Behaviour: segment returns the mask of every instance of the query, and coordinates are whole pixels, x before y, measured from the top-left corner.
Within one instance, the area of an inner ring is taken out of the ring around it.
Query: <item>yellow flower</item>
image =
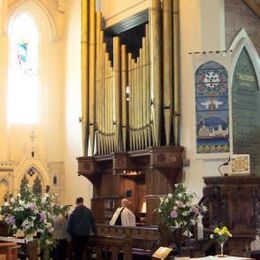
[[[216,234],[219,234],[220,229],[217,227],[214,229],[214,233]]]

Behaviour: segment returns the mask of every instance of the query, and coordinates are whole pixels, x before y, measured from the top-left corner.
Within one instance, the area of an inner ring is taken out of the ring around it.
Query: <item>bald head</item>
[[[124,199],[121,200],[121,206],[123,207],[127,207],[128,209],[131,203],[129,200],[124,198]]]

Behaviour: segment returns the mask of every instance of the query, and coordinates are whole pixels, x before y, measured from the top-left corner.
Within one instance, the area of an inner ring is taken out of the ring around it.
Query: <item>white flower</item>
[[[169,199],[172,199],[173,198],[173,194],[171,193],[169,193],[168,196]]]
[[[54,243],[50,240],[48,239],[44,242],[48,245],[52,245]]]

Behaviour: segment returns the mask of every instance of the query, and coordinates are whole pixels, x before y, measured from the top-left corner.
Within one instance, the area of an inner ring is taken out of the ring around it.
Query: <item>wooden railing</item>
[[[91,251],[91,254],[95,254],[95,259],[99,260],[104,259],[118,259],[119,254],[122,254],[124,260],[132,260],[132,246],[131,239],[126,237],[104,236],[94,236],[89,239],[89,242],[90,248],[87,249]]]
[[[90,245],[91,249],[96,255],[96,259],[117,259],[118,254],[122,254],[124,256],[124,260],[128,260],[133,259],[133,255],[142,255],[151,256],[155,250],[159,247],[159,240],[160,236],[157,227],[133,227],[111,226],[109,225],[97,224],[98,235],[90,238]]]

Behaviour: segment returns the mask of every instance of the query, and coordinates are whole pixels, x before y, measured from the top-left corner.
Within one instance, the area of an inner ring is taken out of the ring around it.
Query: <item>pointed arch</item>
[[[20,14],[21,13],[27,13],[31,16],[32,16],[38,26],[40,31],[43,32],[43,37],[45,38],[49,38],[49,40],[55,40],[60,38],[55,20],[52,15],[48,9],[42,2],[43,1],[25,0],[19,0],[17,1],[13,1],[13,2],[9,7],[6,22],[4,27],[6,32],[8,31],[8,28],[12,23],[16,16]]]
[[[256,71],[256,75],[258,79],[258,82],[260,82],[260,60],[259,55],[253,43],[249,37],[245,29],[243,27],[238,33],[234,39],[229,47],[229,51],[232,51],[232,58],[231,71],[230,71],[232,76],[233,75],[235,67],[235,63],[236,64],[241,52],[243,48],[245,48],[249,55]]]
[[[16,175],[14,182],[14,189],[16,193],[19,191],[20,185],[22,180],[27,172],[31,169],[35,169],[35,170],[39,175],[42,182],[43,187],[50,186],[51,182],[48,174],[48,170],[45,166],[39,159],[31,158],[27,158],[21,161],[21,162],[15,170],[15,177]]]
[[[260,91],[259,87],[260,83],[260,62],[258,54],[253,44],[243,28],[237,35],[230,47],[233,51],[232,56],[231,69],[232,79],[231,88],[232,110],[231,108],[233,130],[232,133],[232,149],[233,153],[242,154],[250,154],[250,165],[251,173],[258,175],[260,168],[260,164],[257,159],[260,155],[260,145],[258,141],[260,138]]]

